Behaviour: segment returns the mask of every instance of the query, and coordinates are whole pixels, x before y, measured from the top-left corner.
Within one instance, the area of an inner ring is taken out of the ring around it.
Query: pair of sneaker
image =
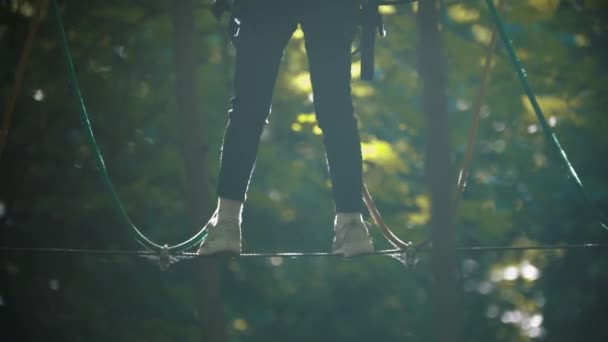
[[[373,243],[370,238],[367,225],[359,215],[344,219],[336,220],[334,224],[334,232],[335,234],[332,245],[332,253],[350,257],[362,254],[371,253],[374,251]],[[207,231],[207,237],[201,245],[197,253],[202,255],[223,254],[240,254],[242,250],[240,220],[236,218],[220,219],[215,214],[205,227]]]

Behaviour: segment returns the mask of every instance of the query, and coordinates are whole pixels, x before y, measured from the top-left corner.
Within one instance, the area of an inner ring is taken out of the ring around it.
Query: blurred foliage
[[[170,5],[168,1],[66,1],[62,7],[81,86],[111,175],[134,222],[156,241],[180,242],[199,228],[185,226],[183,195],[186,187],[183,162],[178,147],[180,133],[176,122]],[[282,258],[219,260],[229,341],[429,341],[436,326],[430,316],[429,261],[424,253],[416,270],[410,271],[386,256],[355,260]],[[3,245],[96,248],[138,248],[112,212],[108,197],[101,186],[78,117],[76,102],[70,91],[53,21],[47,16],[41,27],[0,168],[0,226]],[[13,334],[15,341],[43,338],[53,341],[189,341],[199,339],[196,262],[181,262],[164,274],[148,261],[122,257],[0,256],[0,309],[4,334]],[[486,97],[471,176],[458,215],[457,227],[461,245],[525,245],[537,243],[600,242],[607,239],[563,169],[552,157],[503,48],[499,47]],[[516,0],[505,3],[504,21],[550,122],[598,206],[608,212],[607,121],[605,117],[608,49],[608,6],[604,0],[585,1],[581,10],[570,0]],[[608,311],[608,258],[601,251],[509,252],[461,255],[462,298],[466,341],[607,341],[608,333],[602,321]],[[328,251],[332,234],[333,208],[320,132],[315,120],[302,31],[297,31],[289,44],[276,88],[271,119],[265,130],[245,212],[244,246],[247,251]],[[425,142],[434,133],[425,131],[416,63],[416,4],[384,9],[389,36],[377,46],[377,82],[369,84],[354,79],[353,92],[362,139],[367,183],[387,223],[404,239],[419,241],[427,237],[430,205],[424,173]],[[449,76],[449,104],[454,176],[464,154],[474,96],[478,90],[482,65],[493,27],[483,0],[458,1],[444,1],[441,24]],[[234,49],[228,44],[226,17],[218,24],[208,11],[209,2],[196,1],[198,84],[207,127],[202,133],[211,147],[210,174],[216,176],[233,70]],[[2,96],[8,92],[33,10],[33,1],[0,0],[0,68]],[[372,232],[377,247],[386,247],[379,232]],[[353,77],[358,75],[359,60],[354,56]]]

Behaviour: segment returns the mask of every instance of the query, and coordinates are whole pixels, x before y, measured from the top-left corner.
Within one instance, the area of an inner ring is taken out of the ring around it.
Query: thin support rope
[[[412,242],[406,242],[400,239],[386,224],[383,219],[381,214],[376,205],[368,189],[367,185],[364,180],[363,185],[363,196],[364,202],[367,208],[369,213],[373,220],[375,224],[380,230],[384,236],[394,247],[402,249],[407,250],[412,246]]]
[[[512,41],[508,35],[502,21],[494,4],[493,0],[486,0],[491,15],[498,28],[501,37],[513,66],[516,70],[520,82],[534,110],[534,112],[539,122],[545,137],[549,143],[556,155],[567,169],[569,175],[574,181],[577,187],[593,214],[604,229],[608,230],[608,221],[591,199],[571,162],[556,136],[549,125],[532,88],[528,80],[527,74],[513,47]]]
[[[89,146],[93,152],[94,159],[105,189],[109,194],[114,208],[123,224],[129,227],[136,241],[146,248],[160,253],[177,252],[181,252],[192,248],[200,244],[205,237],[206,233],[204,228],[188,240],[173,246],[163,245],[154,242],[147,238],[132,222],[112,182],[106,167],[105,162],[95,137],[82,93],[80,88],[68,42],[60,12],[57,0],[52,0],[52,6],[61,44],[63,51],[71,87],[77,100],[82,124],[87,136]]]
[[[19,93],[21,89],[25,73],[33,45],[41,20],[43,14],[46,10],[48,6],[48,0],[38,0],[36,4],[34,15],[30,23],[26,40],[22,50],[20,58],[17,65],[14,82],[5,105],[2,126],[0,129],[0,160],[7,143],[9,130],[11,125],[12,118]]]
[[[481,78],[481,82],[475,101],[473,111],[474,112],[472,124],[469,132],[466,151],[458,177],[457,184],[458,190],[455,195],[453,211],[457,211],[459,207],[469,178],[475,144],[477,139],[479,124],[481,116],[481,111],[489,81],[490,72],[497,44],[497,27],[494,25],[491,36],[491,40],[489,49],[485,58]],[[499,11],[503,8],[504,1],[501,1],[499,5]]]
[[[484,62],[479,89],[475,101],[473,109],[473,120],[468,134],[466,151],[457,181],[457,192],[454,198],[453,210],[457,210],[459,206],[466,186],[470,171],[473,155],[481,114],[481,109],[488,85],[491,67],[497,44],[497,27],[495,24],[491,36],[491,40],[488,51],[485,57]],[[427,239],[413,246],[412,242],[405,242],[398,237],[385,223],[380,212],[376,206],[364,180],[363,185],[363,196],[364,202],[374,222],[380,229],[385,238],[395,247],[411,251],[414,248],[421,248],[430,244],[430,239]],[[499,11],[501,11],[505,1],[499,3]]]

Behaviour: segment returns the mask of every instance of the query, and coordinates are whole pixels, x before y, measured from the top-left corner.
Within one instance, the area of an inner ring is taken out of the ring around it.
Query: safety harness
[[[393,6],[412,2],[416,0],[394,0],[390,1],[372,0],[361,0],[359,23],[361,27],[361,34],[359,51],[361,55],[361,80],[369,81],[373,80],[375,72],[375,57],[374,53],[375,49],[376,34],[383,38],[387,34],[383,23],[383,19],[379,9],[382,6]],[[234,13],[238,0],[216,0],[211,7],[211,11],[218,21],[225,12],[231,12],[232,16],[229,30],[233,35],[237,33],[239,22]]]

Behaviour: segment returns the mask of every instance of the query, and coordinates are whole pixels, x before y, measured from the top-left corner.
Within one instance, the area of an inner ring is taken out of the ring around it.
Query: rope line
[[[412,246],[412,242],[406,242],[400,239],[386,224],[383,219],[381,214],[376,205],[368,189],[367,185],[364,180],[362,184],[363,192],[363,199],[367,209],[375,224],[379,228],[383,235],[394,247],[407,250],[408,248]]]
[[[101,255],[132,256],[157,256],[159,253],[149,250],[117,250],[66,248],[14,247],[0,246],[0,252],[5,253],[21,253],[64,254]],[[514,246],[465,246],[457,247],[456,250],[460,252],[485,252],[508,251],[519,251],[542,250],[546,251],[555,250],[605,249],[608,249],[608,243],[583,243],[579,244],[557,244]],[[329,252],[250,252],[237,255],[233,257],[248,258],[281,257],[343,257],[343,255]],[[402,249],[383,249],[368,253],[359,255],[354,257],[362,257],[378,255],[388,255],[404,253],[409,251]],[[178,252],[171,255],[178,257],[203,258],[219,258],[225,256],[220,254],[210,255],[202,255],[192,252]],[[416,250],[419,252],[430,252],[433,247],[427,247]]]
[[[271,258],[275,257],[288,258],[343,257],[343,255],[327,252],[259,252],[242,253],[238,255],[201,255],[191,252],[178,252],[171,255],[166,248],[158,252],[147,250],[107,250],[93,249],[57,248],[12,247],[0,246],[0,254],[30,254],[81,255],[141,257],[159,264],[161,271],[165,271],[173,264],[186,260],[228,258]],[[465,253],[470,252],[474,253],[511,251],[518,252],[528,251],[577,250],[608,250],[608,243],[583,243],[577,244],[531,245],[525,246],[465,246],[457,247],[455,251]],[[355,256],[348,259],[375,256],[388,256],[400,262],[408,269],[414,268],[418,261],[416,252],[430,252],[433,247],[427,246],[414,249],[385,249]]]
[[[43,14],[46,10],[48,4],[48,0],[38,0],[35,8],[35,12],[29,26],[25,43],[22,50],[20,58],[18,62],[15,74],[15,79],[6,103],[2,120],[2,126],[0,129],[0,159],[6,146],[10,127],[16,103],[23,81],[26,69],[34,42]]]
[[[133,234],[136,241],[146,248],[158,252],[166,250],[173,252],[181,252],[192,248],[198,245],[204,238],[206,233],[203,228],[191,238],[183,242],[173,246],[161,245],[150,240],[134,225],[121,201],[108,173],[103,156],[97,143],[91,124],[89,116],[79,84],[74,65],[58,4],[56,0],[52,0],[52,6],[61,44],[63,51],[71,87],[78,102],[79,111],[82,125],[86,133],[89,146],[93,153],[97,168],[105,189],[109,193],[114,208],[124,225],[128,226]]]
[[[458,175],[457,186],[458,191],[455,196],[453,210],[457,211],[459,207],[466,187],[470,172],[475,144],[477,139],[479,124],[481,116],[481,110],[484,100],[489,80],[491,67],[497,44],[497,26],[494,24],[491,35],[491,40],[489,48],[485,58],[481,78],[481,83],[477,92],[473,109],[473,118],[468,137],[466,152]],[[502,8],[505,1],[501,1],[499,5],[499,12]]]
[[[608,221],[595,205],[591,199],[576,171],[556,136],[549,125],[543,112],[538,102],[535,94],[528,80],[526,72],[522,64],[515,51],[511,40],[507,33],[503,23],[492,0],[486,0],[491,15],[498,28],[498,30],[505,46],[509,57],[521,83],[534,110],[536,116],[539,122],[545,137],[555,153],[567,169],[570,177],[574,180],[576,185],[592,212],[596,217],[603,228],[608,230]]]

